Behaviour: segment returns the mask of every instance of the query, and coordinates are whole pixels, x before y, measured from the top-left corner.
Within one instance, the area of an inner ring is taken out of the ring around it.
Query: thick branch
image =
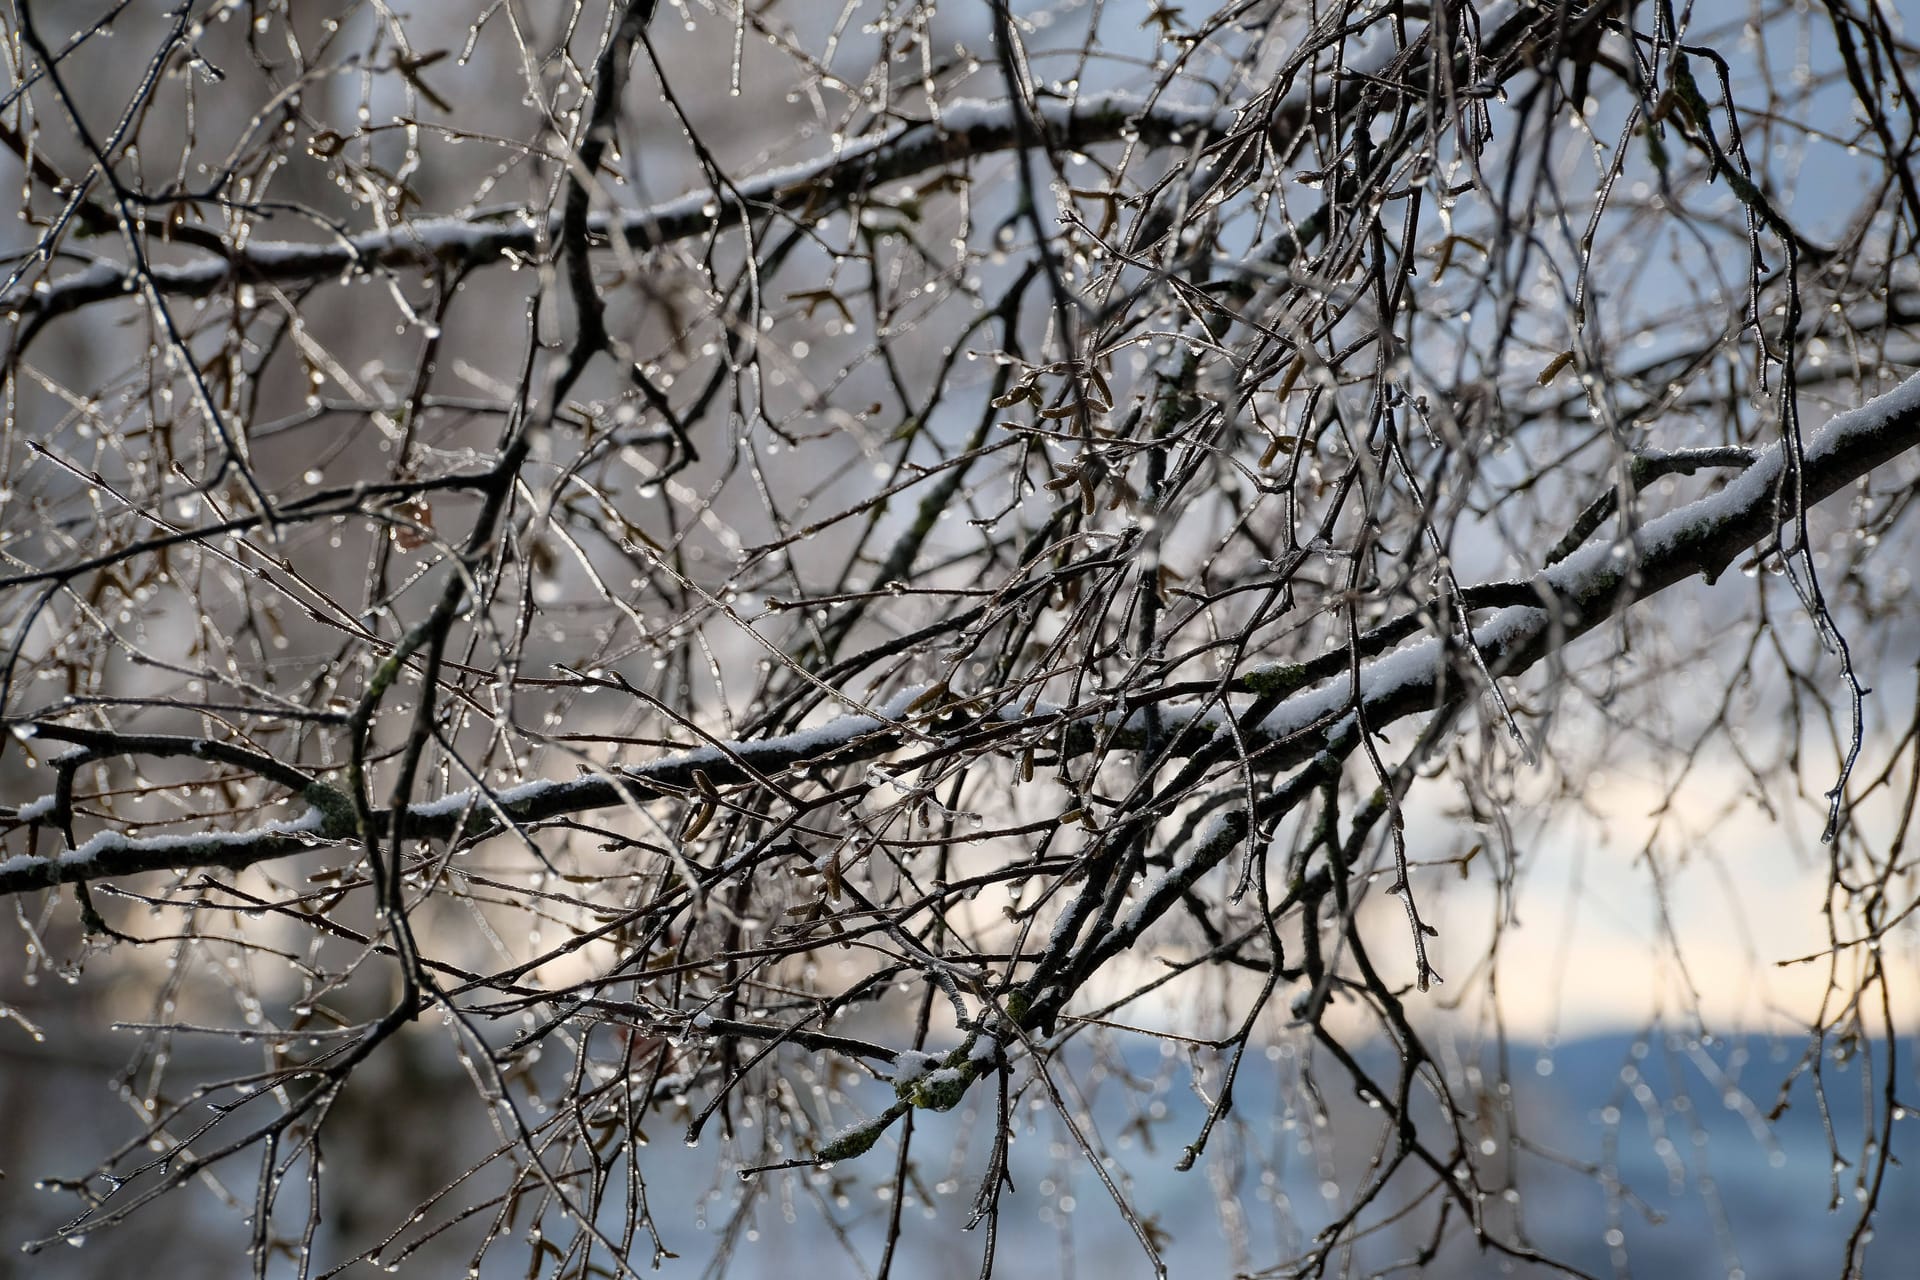
[[[1627,555],[1598,543],[1534,576],[1541,603],[1510,605],[1473,630],[1490,669],[1515,675],[1629,606],[1698,573],[1712,581],[1739,553],[1772,537],[1790,515],[1777,492],[1786,471],[1783,451],[1775,445],[1720,491],[1642,525]],[[487,796],[463,792],[410,808],[406,829],[414,838],[477,838],[510,822],[522,824],[684,792],[698,784],[697,774],[722,785],[772,777],[803,761],[825,758],[844,764],[885,754],[908,739],[899,721],[920,692],[897,695],[877,716],[845,716],[813,730],[758,741],[723,744],[673,756],[611,776],[528,783]],[[315,808],[301,819],[240,832],[132,838],[108,831],[59,856],[20,855],[0,863],[0,895],[144,872],[213,864],[235,869],[352,835],[352,815],[327,802],[329,787],[307,789]],[[1920,374],[1890,392],[1834,418],[1807,439],[1802,477],[1807,502],[1820,501],[1920,443]],[[1360,686],[1368,723],[1375,728],[1435,708],[1450,678],[1449,644],[1432,637],[1364,667]],[[1343,677],[1295,695],[1280,705],[1261,725],[1264,768],[1288,768],[1310,758],[1344,730],[1311,731],[1352,711],[1352,692]],[[1163,711],[1163,725],[1177,723],[1177,708]]]
[[[592,215],[588,230],[597,241],[615,234],[641,249],[705,234],[750,217],[784,214],[811,221],[836,210],[879,186],[1020,146],[1016,112],[1005,102],[958,100],[944,105],[939,121],[918,121],[849,142],[832,155],[765,172],[721,191],[698,191],[646,209]],[[240,282],[301,283],[378,269],[451,267],[463,270],[499,262],[513,255],[533,256],[561,226],[563,213],[552,214],[546,227],[518,210],[469,216],[417,219],[400,226],[322,243],[250,242],[218,259],[180,266],[153,266],[145,280],[162,297],[207,297]],[[1104,93],[1070,103],[1052,98],[1039,104],[1039,114],[1065,147],[1080,148],[1135,135],[1144,146],[1191,145],[1197,132],[1212,136],[1234,127],[1235,111],[1211,107],[1189,107],[1122,93]],[[25,283],[0,297],[0,318],[39,324],[97,302],[126,297],[138,278],[130,265],[104,261],[41,287]]]

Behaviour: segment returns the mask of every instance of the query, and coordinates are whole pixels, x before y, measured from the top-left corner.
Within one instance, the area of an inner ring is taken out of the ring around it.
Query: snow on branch
[[[1802,507],[1809,508],[1920,443],[1920,372],[1860,407],[1837,414],[1806,440],[1798,469],[1799,494],[1795,494],[1788,449],[1780,443],[1766,450],[1720,490],[1641,525],[1627,545],[1610,539],[1591,543],[1524,583],[1539,594],[1542,604],[1508,606],[1474,630],[1475,641],[1492,671],[1518,673],[1631,605],[1697,574],[1713,583],[1739,553],[1773,537]],[[1362,670],[1363,695],[1370,723],[1378,724],[1435,707],[1449,659],[1438,638],[1390,654]],[[1296,698],[1275,711],[1262,727],[1269,736],[1282,737],[1334,711],[1347,692],[1343,680]]]
[[[42,323],[97,302],[130,296],[145,286],[165,297],[206,297],[237,283],[295,283],[385,269],[485,266],[514,256],[539,256],[559,230],[559,212],[543,220],[521,209],[418,219],[387,229],[316,243],[250,241],[215,258],[191,264],[152,267],[143,280],[126,264],[104,261],[54,281],[18,285],[0,296],[0,320]],[[588,227],[598,241],[616,234],[636,248],[645,249],[701,235],[751,218],[780,214],[804,221],[818,219],[890,183],[1019,146],[1023,134],[1009,102],[962,99],[943,104],[937,119],[911,122],[848,141],[829,155],[770,170],[719,190],[697,191],[645,209],[595,213]],[[1146,146],[1186,145],[1233,130],[1239,118],[1234,109],[1183,105],[1111,91],[1070,101],[1044,98],[1034,108],[1056,145],[1070,150],[1133,137]],[[1279,123],[1293,118],[1282,111],[1271,118]]]
[[[836,764],[860,761],[894,748],[908,733],[897,720],[924,690],[916,687],[894,696],[873,715],[843,715],[817,727],[768,739],[715,744],[617,772],[563,780],[541,780],[486,793],[471,788],[408,808],[406,830],[415,839],[472,838],[561,816],[690,792],[703,778],[721,786],[780,773],[802,762],[830,756]],[[311,807],[299,818],[241,831],[134,837],[103,831],[71,851],[51,857],[20,855],[0,861],[0,896],[77,881],[202,865],[217,865],[235,869],[358,836],[350,799],[324,783],[304,790]],[[59,820],[54,795],[24,805],[13,818],[38,824]],[[384,830],[388,814],[375,815]]]

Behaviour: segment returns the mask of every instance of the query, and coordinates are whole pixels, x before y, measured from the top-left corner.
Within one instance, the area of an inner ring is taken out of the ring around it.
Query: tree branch
[[[1780,502],[1786,462],[1781,446],[1773,446],[1719,491],[1640,526],[1625,556],[1609,543],[1589,546],[1532,578],[1541,603],[1509,605],[1473,630],[1474,639],[1491,671],[1515,676],[1624,609],[1698,573],[1712,582],[1739,553],[1772,537],[1793,513]],[[416,839],[473,839],[529,823],[684,792],[700,780],[719,785],[766,780],[804,761],[855,763],[895,750],[911,736],[899,722],[923,692],[913,688],[893,697],[876,716],[847,715],[810,730],[757,741],[721,743],[608,775],[528,783],[487,796],[468,790],[409,808],[405,828]],[[330,801],[325,786],[306,789],[312,808],[301,818],[244,831],[141,837],[102,832],[75,849],[55,856],[22,855],[0,862],[0,895],[147,872],[214,864],[234,870],[355,835],[353,814]],[[1802,479],[1807,503],[1818,502],[1920,443],[1920,373],[1893,390],[1835,417],[1806,441]],[[1432,637],[1369,663],[1361,672],[1360,697],[1368,724],[1375,729],[1436,707],[1451,668],[1450,642]],[[1339,721],[1353,712],[1353,690],[1338,677],[1288,698],[1260,723],[1253,747],[1266,746],[1259,763],[1274,770],[1296,767],[1345,733]],[[1128,729],[1129,713],[1095,708],[1040,711],[1046,719],[1118,718]],[[1161,710],[1164,733],[1184,725],[1179,707]],[[49,810],[44,804],[26,806],[38,823]],[[1218,712],[1187,709],[1186,718]],[[1014,723],[997,711],[988,718]]]
[[[200,299],[242,282],[295,284],[384,269],[473,268],[539,252],[542,241],[560,232],[567,213],[554,213],[544,229],[517,209],[469,216],[417,219],[393,228],[320,243],[250,242],[220,258],[186,265],[150,266],[141,277],[132,266],[106,260],[50,283],[25,282],[0,296],[0,318],[36,326],[95,303],[128,296],[128,281],[141,278],[160,296]],[[1022,140],[1017,111],[1007,102],[957,100],[944,105],[939,120],[916,121],[849,142],[831,155],[764,172],[723,191],[697,191],[646,209],[590,215],[584,224],[595,241],[617,235],[641,250],[709,233],[752,217],[783,214],[805,220],[818,219],[885,185],[973,158],[1016,149]],[[1065,146],[1078,148],[1135,136],[1145,146],[1191,145],[1197,132],[1210,136],[1231,130],[1238,116],[1232,109],[1179,105],[1118,92],[1090,95],[1074,102],[1049,98],[1038,105],[1039,115]]]

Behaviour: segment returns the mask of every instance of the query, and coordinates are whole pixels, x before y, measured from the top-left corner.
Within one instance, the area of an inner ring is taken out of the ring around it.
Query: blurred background
[[[1838,1274],[1863,1184],[1881,1158],[1870,1117],[1920,1094],[1912,1040],[1850,1034],[1842,1010],[1864,990],[1895,1003],[1920,981],[1920,939],[1909,920],[1873,948],[1880,985],[1862,984],[1819,835],[1835,753],[1802,756],[1783,729],[1804,658],[1754,679],[1727,623],[1753,615],[1796,655],[1818,650],[1784,588],[1761,573],[1654,601],[1615,677],[1647,740],[1587,738],[1569,709],[1547,767],[1501,779],[1497,815],[1468,787],[1415,789],[1407,821],[1430,895],[1440,987],[1415,1010],[1450,1083],[1502,1118],[1481,1151],[1503,1174],[1485,1215],[1591,1275],[1773,1277]],[[543,1192],[486,1158],[508,1139],[468,1064],[462,1033],[429,1015],[365,1063],[328,1114],[313,1255],[245,1256],[261,1153],[244,1152],[108,1231],[21,1255],[77,1212],[71,1180],[147,1129],[152,1101],[185,1107],[173,1131],[189,1132],[209,1108],[186,1084],[268,1069],[324,1043],[309,979],[352,948],[239,904],[186,916],[162,900],[194,883],[157,877],[104,904],[143,947],[85,940],[71,899],[11,900],[0,972],[0,1275],[216,1277],[394,1270],[457,1276],[493,1234],[478,1275],[549,1274],[561,1258],[528,1234]],[[596,4],[40,2],[31,10],[95,136],[127,130],[120,177],[145,191],[225,185],[180,218],[218,235],[317,245],[429,215],[508,220],[553,207],[566,173],[551,125],[578,111],[607,14]],[[892,442],[914,429],[926,464],[958,452],[1000,371],[984,302],[1017,273],[1018,185],[1003,157],[882,232],[925,240],[875,303],[839,274],[862,219],[830,218],[781,246],[781,278],[759,301],[761,374],[725,384],[759,428],[752,466],[718,448],[673,477],[657,432],[622,448],[622,510],[730,608],[649,583],[640,609],[652,634],[701,637],[671,652],[609,642],[622,620],[590,582],[609,562],[552,537],[528,544],[526,672],[615,667],[725,732],[750,719],[759,643],[736,618],[799,631],[779,602],[832,582],[862,522],[788,535],[901,473]],[[1237,1071],[1233,1107],[1190,1172],[1174,1168],[1216,1099],[1230,1058],[1208,1044],[1259,980],[1227,973],[1164,989],[1086,1033],[1059,1060],[1109,1172],[1145,1215],[1124,1219],[1055,1108],[1024,1094],[997,1246],[1001,1276],[1150,1275],[1134,1233],[1150,1232],[1176,1276],[1256,1274],[1304,1251],[1379,1153],[1378,1119],[1276,1008]],[[563,306],[530,318],[534,268],[511,261],[434,282],[407,268],[181,300],[182,344],[244,419],[254,471],[275,494],[485,463],[534,345],[562,341]],[[746,175],[831,154],[885,117],[862,92],[911,28],[910,76],[953,98],[1003,98],[986,5],[662,3],[625,98],[605,202],[629,210],[712,191],[711,174]],[[207,433],[162,430],[186,409],[174,351],[140,298],[92,307],[38,328],[8,382],[0,519],[11,570],[85,555],[100,525],[100,472],[181,522],[213,517]],[[891,1213],[890,1156],[739,1181],[760,1146],[717,1123],[686,1146],[695,1097],[608,1160],[637,1174],[659,1237],[628,1256],[667,1275],[873,1275]],[[94,642],[88,681],[51,662],[13,689],[12,715],[64,697],[205,693],[202,665],[326,700],[352,642],[342,622],[208,559],[192,579],[127,585],[123,640]],[[1837,48],[1794,8],[1743,5],[1745,68],[1803,89],[1790,109],[1837,122],[1770,151],[1785,212],[1811,235],[1838,236],[1876,165],[1845,141],[1850,103]],[[726,367],[729,326],[708,314],[712,282],[744,273],[739,238],[714,234],[655,253],[610,248],[609,325],[675,397]],[[1132,2],[1019,7],[1038,79],[1085,93],[1152,88],[1190,57],[1194,104],[1223,53],[1174,38],[1205,15]],[[895,1276],[977,1275],[985,1231],[961,1232],[986,1169],[994,1114],[984,1088],[953,1113],[915,1115],[938,1146],[916,1162]],[[0,189],[22,193],[0,249],[28,256],[63,203],[29,168],[84,175],[90,160],[21,40],[18,7],[9,15]],[[1917,691],[1908,558],[1885,553],[1840,595],[1870,698],[1863,759],[1896,768]],[[417,614],[438,562],[373,521],[294,529],[284,550],[312,601],[383,599],[386,623]],[[552,942],[570,926],[541,914],[539,871],[489,848],[497,898],[426,905],[415,919],[426,951],[462,965]],[[536,687],[514,713],[591,742],[488,757],[499,778],[554,776],[663,750],[622,704]],[[1670,337],[1681,285],[1719,269],[1739,297],[1739,218],[1724,206],[1722,244],[1687,247],[1683,230],[1647,232],[1643,263],[1608,281],[1619,324]],[[1425,1259],[1431,1203],[1385,1219],[1335,1261],[1353,1274],[1533,1274],[1457,1239]],[[1910,1162],[1887,1172],[1868,1274],[1895,1276],[1920,1247],[1920,1186]],[[886,1085],[795,1054],[765,1084],[870,1114],[890,1100]],[[527,1106],[560,1105],[579,1061],[616,1073],[626,1042],[587,1031],[578,1052],[525,1063]],[[972,492],[934,532],[927,589],[970,582]],[[125,256],[113,231],[79,227],[19,287]],[[0,802],[17,808],[48,792],[46,761],[19,744],[0,758]],[[1490,518],[1457,549],[1463,579],[1502,573],[1519,543]],[[573,390],[573,402],[639,421],[645,406],[604,360]],[[1861,841],[1898,849],[1909,815],[1888,785],[1854,811]],[[378,1015],[393,993],[358,968],[323,1001],[341,1025]],[[51,654],[84,609],[32,616],[10,601],[7,642]],[[319,849],[274,868],[255,888],[319,893],[340,856]],[[247,803],[209,788],[128,813],[151,828]],[[1884,294],[1887,363],[1908,361],[1910,262]],[[476,504],[451,492],[405,516],[456,537]],[[1684,751],[1726,696],[1741,700],[1734,745]],[[1810,426],[1872,379],[1838,377],[1805,390]],[[1210,530],[1188,528],[1162,551],[1175,572],[1200,573]],[[147,235],[156,268],[207,261],[205,246]],[[923,423],[900,393],[944,377],[954,393]],[[536,454],[545,475],[579,464],[561,424]],[[608,961],[601,948],[540,971],[557,988]],[[156,708],[138,723],[148,732],[201,733],[199,717]],[[406,398],[425,367],[431,383],[417,420],[368,408]],[[1376,897],[1362,924],[1397,940],[1399,904]],[[877,1012],[840,1030],[897,1039],[906,1023]],[[1772,761],[1801,794],[1761,787],[1747,749]],[[1497,317],[1463,311],[1454,340],[1471,350]],[[184,11],[191,32],[156,72],[149,64]],[[198,775],[160,763],[138,781],[161,787]],[[1568,667],[1623,639],[1613,632],[1576,645]],[[278,1209],[296,1240],[307,1204],[290,1194]],[[1247,25],[1280,24],[1282,6],[1248,5]],[[131,119],[122,114],[149,73],[162,80]],[[930,616],[942,602],[914,598],[889,617]],[[1911,1149],[1920,1121],[1900,1106],[1895,1125]],[[455,1184],[429,1222],[405,1217]],[[1034,315],[1024,339],[1044,350],[1047,318]],[[1572,149],[1610,145],[1599,122]],[[364,901],[337,919],[371,929]],[[0,858],[30,851],[16,828]],[[1916,478],[1909,457],[1883,489]]]

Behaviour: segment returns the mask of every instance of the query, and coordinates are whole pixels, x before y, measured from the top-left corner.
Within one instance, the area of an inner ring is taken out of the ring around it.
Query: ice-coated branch
[[[922,690],[912,689],[876,709],[879,715],[844,715],[816,728],[766,739],[708,746],[609,774],[533,782],[489,792],[466,790],[409,808],[405,828],[411,839],[471,838],[557,817],[690,792],[703,777],[711,784],[726,785],[774,775],[803,762],[827,756],[840,763],[857,762],[895,748],[907,734],[896,719]],[[360,830],[346,794],[319,782],[301,792],[311,807],[299,818],[240,831],[133,837],[103,831],[74,849],[55,856],[18,855],[0,862],[0,895],[117,876],[211,864],[237,870],[254,863],[295,854],[319,844],[356,839]],[[43,824],[56,815],[52,796],[23,805],[13,820]],[[389,826],[390,814],[375,813],[378,826]],[[93,754],[105,754],[97,740]]]
[[[782,215],[812,221],[865,196],[881,196],[878,188],[1021,145],[1015,114],[1007,102],[960,99],[944,104],[937,119],[910,122],[848,141],[829,155],[773,169],[718,190],[694,192],[644,209],[594,213],[588,231],[597,242],[616,235],[642,250],[708,233],[752,218]],[[299,283],[382,269],[471,268],[540,253],[560,227],[561,212],[542,220],[518,210],[412,220],[391,228],[315,243],[251,241],[204,262],[151,267],[143,282],[161,296],[191,298],[206,297],[237,283]],[[1188,145],[1234,128],[1236,112],[1111,92],[1070,100],[1044,99],[1036,107],[1056,146],[1073,149],[1134,137],[1144,146]],[[0,296],[0,320],[41,324],[86,306],[136,293],[142,282],[129,264],[102,261],[57,280],[20,284]]]
[[[1540,602],[1504,606],[1472,631],[1488,667],[1501,675],[1517,674],[1634,603],[1698,574],[1712,581],[1741,552],[1772,538],[1793,512],[1792,495],[1783,492],[1788,457],[1776,444],[1718,491],[1640,526],[1629,544],[1597,542],[1537,574],[1527,583]],[[721,743],[608,774],[530,783],[493,792],[464,791],[411,807],[405,829],[417,839],[476,838],[508,827],[687,792],[702,782],[725,785],[772,778],[805,761],[848,764],[876,757],[922,735],[901,724],[923,692],[909,689],[870,714],[845,715],[813,729],[761,740]],[[134,837],[106,831],[61,855],[17,855],[0,863],[0,896],[137,873],[210,865],[237,869],[354,835],[352,814],[329,785],[319,783],[305,790],[311,809],[299,818],[240,831]],[[1920,373],[1868,403],[1836,416],[1807,438],[1800,475],[1805,503],[1814,504],[1920,444]],[[1361,669],[1360,698],[1372,728],[1435,708],[1454,678],[1450,641],[1429,638],[1382,657]],[[1263,768],[1294,768],[1336,740],[1352,741],[1344,725],[1314,733],[1354,710],[1353,691],[1344,675],[1292,695],[1257,727]],[[18,812],[14,820],[45,824],[52,806],[36,802]],[[1049,709],[1047,716],[1124,716],[1124,712]],[[1163,730],[1185,722],[1178,707],[1162,711]],[[1186,715],[1219,713],[1189,708]]]

